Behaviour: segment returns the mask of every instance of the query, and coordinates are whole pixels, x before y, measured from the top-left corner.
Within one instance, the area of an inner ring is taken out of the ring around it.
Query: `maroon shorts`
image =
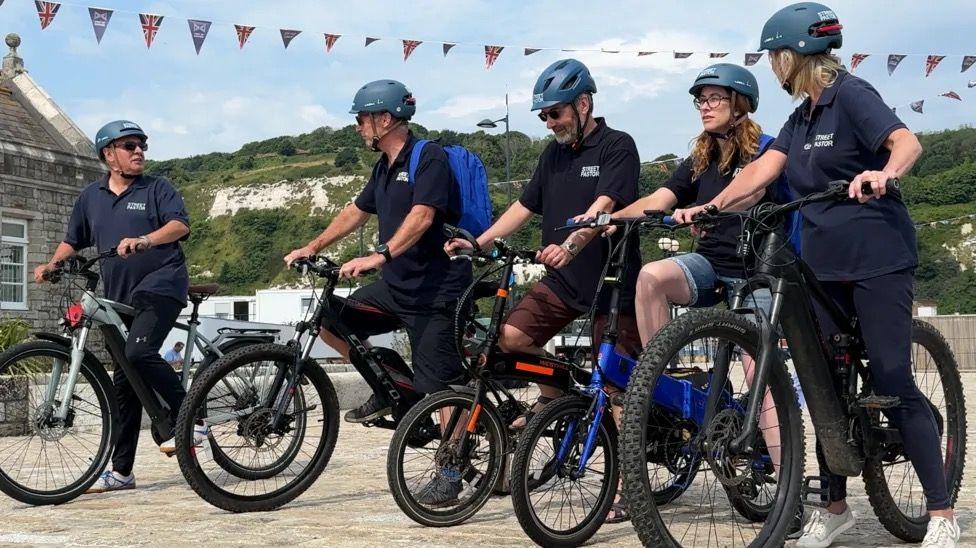
[[[530,337],[536,346],[543,347],[551,339],[574,320],[583,314],[567,304],[542,282],[537,282],[508,314],[505,324],[516,328]],[[635,315],[629,314],[622,314],[618,316],[617,347],[618,351],[636,358],[642,351]],[[609,317],[605,314],[598,314],[591,326],[591,341],[599,341],[602,337],[604,328]],[[595,356],[599,345],[594,343],[593,350]]]

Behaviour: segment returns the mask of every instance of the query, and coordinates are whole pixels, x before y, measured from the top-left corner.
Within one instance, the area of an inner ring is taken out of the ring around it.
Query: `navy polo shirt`
[[[825,89],[811,113],[809,97],[798,107],[783,127],[772,147],[787,155],[786,174],[792,189],[799,197],[827,189],[827,184],[834,180],[850,180],[865,170],[883,170],[891,154],[883,145],[891,133],[906,126],[883,101],[877,91],[865,81],[842,70],[833,85]],[[802,256],[819,279],[827,281],[850,281],[870,278],[917,266],[917,250],[915,229],[899,193],[889,193],[885,197],[862,204],[851,200],[806,205],[802,210]]]
[[[551,141],[541,156],[532,178],[525,188],[520,198],[521,204],[531,211],[542,216],[542,245],[564,243],[568,233],[553,230],[565,225],[568,219],[585,212],[599,196],[604,195],[614,199],[615,211],[637,200],[640,163],[635,142],[628,134],[608,127],[603,118],[596,118],[597,127],[585,138],[579,151],[574,151],[571,146]],[[547,274],[542,280],[564,303],[581,312],[589,311],[607,258],[607,246],[604,239],[596,237],[568,264],[560,269],[547,268]],[[630,312],[633,308],[635,286],[641,263],[639,248],[633,246],[627,259],[627,275],[621,293],[621,309]],[[603,291],[600,308],[605,310],[608,291]],[[612,239],[615,245],[619,240],[619,230]]]
[[[414,245],[382,266],[380,277],[408,303],[444,302],[456,299],[471,282],[471,264],[466,261],[452,261],[442,249],[446,239],[442,229],[443,223],[456,224],[461,216],[460,194],[443,148],[435,142],[427,143],[419,157],[413,185],[408,182],[408,161],[417,140],[411,132],[406,143],[391,166],[385,153],[375,164],[370,179],[355,201],[356,207],[365,212],[377,215],[380,243],[387,243],[399,228],[414,205],[432,206],[436,211],[433,223]]]
[[[109,187],[109,177],[106,175],[82,190],[73,208],[64,240],[77,251],[94,245],[100,253],[115,248],[123,238],[134,238],[151,233],[173,220],[177,220],[189,227],[189,219],[181,196],[168,180],[160,177],[144,175],[137,177],[121,195],[114,194]],[[178,242],[158,245],[125,258],[115,257],[101,261],[101,274],[106,298],[130,305],[134,293],[141,291],[171,297],[186,305],[189,280],[184,254]]]
[[[708,203],[726,188],[741,168],[737,168],[726,173],[720,173],[719,160],[716,151],[706,170],[697,178],[693,177],[692,158],[684,160],[663,186],[673,192],[677,199],[676,207],[682,208],[694,205]],[[737,256],[738,239],[742,231],[742,220],[737,218],[729,218],[721,221],[701,238],[695,251],[705,257],[719,275],[734,278],[743,279],[747,277],[746,264],[742,258]],[[770,189],[766,193],[762,201],[767,201],[772,198]],[[740,166],[746,165],[751,159],[741,161]]]

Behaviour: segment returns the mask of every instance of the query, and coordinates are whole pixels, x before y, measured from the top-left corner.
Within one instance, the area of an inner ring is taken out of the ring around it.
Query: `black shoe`
[[[458,501],[458,496],[462,490],[462,484],[460,478],[451,479],[458,475],[456,471],[450,470],[442,470],[442,473],[437,474],[430,483],[423,488],[417,498],[417,502],[423,505],[433,507],[439,507],[451,505]]]
[[[786,540],[797,540],[802,534],[804,522],[803,520],[804,514],[803,505],[799,504],[795,512],[793,519],[790,524],[787,533]]]
[[[382,401],[373,393],[367,401],[358,408],[348,411],[344,416],[345,422],[358,423],[362,423],[374,420],[391,414],[392,410],[391,406]]]

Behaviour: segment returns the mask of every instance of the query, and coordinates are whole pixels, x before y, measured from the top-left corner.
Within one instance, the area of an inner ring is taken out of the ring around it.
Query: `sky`
[[[531,89],[540,71],[558,59],[573,55],[588,65],[597,83],[596,114],[635,138],[643,161],[669,152],[683,156],[701,126],[687,90],[700,70],[715,61],[700,53],[676,61],[670,51],[731,51],[723,61],[742,63],[743,53],[756,51],[762,25],[771,14],[790,2],[772,0],[740,2],[601,1],[472,1],[286,0],[257,2],[240,0],[168,1],[110,0],[64,2],[49,28],[41,30],[33,0],[0,0],[0,35],[16,31],[23,40],[19,50],[29,73],[90,137],[107,121],[126,117],[139,123],[151,134],[150,158],[165,159],[219,151],[234,151],[247,142],[353,123],[348,111],[353,96],[362,83],[381,78],[401,79],[412,91],[419,105],[414,121],[432,129],[475,131],[478,120],[505,116],[505,95],[509,96],[511,129],[539,138],[546,134],[545,126],[530,111]],[[976,22],[971,0],[830,2],[844,26],[844,47],[836,52],[848,64],[852,53],[872,53],[855,72],[873,84],[913,131],[934,131],[976,122],[976,88],[967,88],[967,81],[976,80],[976,66],[961,74],[961,55],[976,55],[973,33]],[[754,118],[774,136],[796,105],[778,87],[765,55],[752,69],[760,84],[760,107]],[[87,6],[116,9],[100,45],[96,43]],[[214,24],[199,56],[195,53],[186,19],[213,20]],[[165,15],[151,50],[146,48],[137,12]],[[485,71],[484,44],[506,45],[494,68]],[[654,55],[565,52],[561,49],[654,50]],[[244,48],[239,49],[233,23],[257,26]],[[888,76],[885,63],[888,53],[911,54],[893,74]],[[924,77],[925,54],[947,55],[930,77]],[[425,40],[405,63],[400,39]],[[280,28],[303,30],[285,50],[279,32]],[[342,34],[332,51],[326,54],[323,34]],[[925,115],[909,111],[909,102],[925,98]],[[459,43],[445,58],[440,50],[443,41]],[[555,48],[524,57],[522,47]],[[938,95],[951,89],[960,94],[962,103]],[[383,38],[364,48],[364,36]]]

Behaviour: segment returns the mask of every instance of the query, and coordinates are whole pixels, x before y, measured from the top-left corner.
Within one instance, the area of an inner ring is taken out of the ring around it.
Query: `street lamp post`
[[[510,166],[509,113],[509,109],[508,94],[506,93],[505,98],[506,116],[498,120],[484,119],[476,125],[482,128],[496,128],[498,122],[504,122],[505,126],[504,134],[505,140],[505,159],[508,205],[512,204],[512,188]]]

